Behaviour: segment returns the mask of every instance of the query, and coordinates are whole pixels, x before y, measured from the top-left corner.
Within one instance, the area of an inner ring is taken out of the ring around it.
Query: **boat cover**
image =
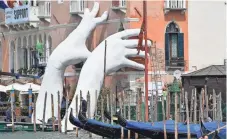
[[[147,122],[141,122],[131,121],[127,121],[126,124],[126,128],[131,130],[133,129],[137,131],[141,130],[141,132],[148,132],[147,134],[152,133],[160,133],[164,131],[163,122],[164,121],[156,122],[152,123],[154,124]],[[195,135],[198,138],[200,138],[202,135],[201,129],[199,124],[190,124],[190,131],[191,135]],[[175,125],[174,120],[167,120],[166,123],[166,130],[167,134],[174,134],[175,130]],[[178,134],[181,135],[187,135],[187,124],[182,123],[178,123]]]
[[[220,122],[214,121],[212,122],[206,122],[202,123],[206,130],[209,132],[213,131],[217,129],[226,125],[226,123],[222,122],[218,123]],[[225,128],[221,129],[217,135],[220,139],[226,139],[226,128],[227,130],[226,126]],[[219,123],[219,127],[218,125]]]

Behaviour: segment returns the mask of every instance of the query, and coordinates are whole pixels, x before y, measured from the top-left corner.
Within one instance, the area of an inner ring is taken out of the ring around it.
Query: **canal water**
[[[82,130],[80,130],[79,133],[79,137],[76,137],[75,132],[68,132],[67,134],[56,132],[35,132],[37,133],[31,132],[18,132],[10,133],[12,132],[6,133],[0,133],[0,139],[90,139],[88,133],[86,131]],[[102,139],[102,137],[92,134],[92,139]]]

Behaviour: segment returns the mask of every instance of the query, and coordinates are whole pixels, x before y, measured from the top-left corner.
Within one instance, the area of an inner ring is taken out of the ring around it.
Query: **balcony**
[[[112,9],[115,10],[123,10],[121,11],[126,12],[126,8],[127,8],[126,4],[126,0],[113,0],[112,3]]]
[[[70,3],[70,14],[83,14],[84,13],[84,9],[86,4],[84,0],[71,0]]]
[[[19,6],[12,9],[13,8],[7,8],[5,9],[5,13],[4,22],[1,22],[1,26],[3,27],[4,26],[12,30],[16,31],[23,30],[31,28],[37,27],[38,25],[39,20],[37,16],[38,11],[38,7],[37,6],[25,5],[21,5],[23,6]]]
[[[41,1],[39,2],[38,11],[38,18],[42,20],[44,20],[48,22],[50,22],[51,16],[51,2],[49,1]]]
[[[169,11],[181,11],[182,14],[185,13],[186,9],[186,0],[165,0],[164,3],[164,11],[166,15]]]
[[[183,58],[173,58],[169,60],[166,60],[166,71],[170,72],[174,72],[176,70],[184,71],[185,70],[186,62]]]

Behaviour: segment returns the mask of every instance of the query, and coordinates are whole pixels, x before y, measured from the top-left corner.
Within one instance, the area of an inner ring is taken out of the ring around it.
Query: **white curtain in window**
[[[171,37],[171,52],[172,56],[171,54],[172,58],[176,58],[177,56],[177,34],[172,34]]]

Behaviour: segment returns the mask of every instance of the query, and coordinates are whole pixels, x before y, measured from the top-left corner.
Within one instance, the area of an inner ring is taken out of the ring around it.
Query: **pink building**
[[[55,1],[35,1],[30,2],[26,5],[19,6],[15,8],[0,12],[1,25],[0,30],[2,32],[0,37],[1,41],[0,52],[2,52],[0,62],[1,60],[0,68],[2,71],[9,72],[21,72],[24,74],[37,74],[38,71],[36,67],[44,67],[51,53],[68,35],[79,23],[85,7],[91,9],[93,5],[93,1],[76,0],[70,1],[65,1],[61,0]],[[135,8],[142,14],[142,2],[119,0],[113,1],[98,1],[100,4],[99,17],[106,9],[109,13],[108,22],[102,25],[99,25],[93,32],[87,41],[87,48],[92,51],[96,46],[108,36],[119,31],[123,22],[123,29],[132,28],[140,28],[141,24],[141,18]],[[163,46],[157,46],[164,49],[164,32],[161,37],[155,35],[156,32],[164,31],[168,25],[168,23],[172,23],[172,17],[176,17],[175,20],[181,20],[180,24],[185,29],[182,31],[187,32],[187,20],[182,21],[183,17],[187,16],[187,11],[185,14],[186,4],[185,0],[183,0],[182,6],[172,9],[165,6],[166,2],[171,4],[170,0],[165,0],[158,2],[148,1],[148,6],[156,4],[157,8],[152,10],[148,10],[148,16],[153,20],[154,13],[162,11],[165,9],[165,13],[161,14],[156,14],[156,16],[160,16],[161,21],[155,22],[155,25],[159,25],[155,33],[153,25],[151,28],[148,21],[150,32],[148,35],[156,38],[159,44],[163,44]],[[144,73],[140,71],[130,71],[123,73],[124,69],[122,69],[119,74],[118,79],[115,79],[115,83],[112,83],[112,87],[116,85],[118,80],[122,80],[121,86],[124,88],[130,84],[128,81],[140,79]],[[43,56],[35,57],[36,54],[35,47],[39,41],[44,47],[44,52]],[[76,74],[74,66],[69,66],[66,71],[66,76],[71,76],[72,74]],[[68,78],[69,81],[74,83],[78,79],[74,77]],[[81,66],[80,64],[76,66],[79,70]],[[109,80],[116,77],[114,76],[106,79]],[[167,13],[173,9],[174,13]],[[187,47],[187,39],[185,44]],[[143,87],[143,83],[141,83],[141,87]],[[18,13],[15,15],[12,13]],[[168,78],[164,79],[168,81]]]

